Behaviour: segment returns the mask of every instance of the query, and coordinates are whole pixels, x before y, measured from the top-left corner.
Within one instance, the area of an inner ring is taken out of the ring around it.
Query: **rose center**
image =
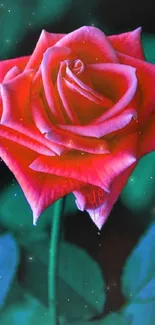
[[[83,62],[79,59],[75,60],[66,60],[65,62],[67,67],[76,75],[77,75],[81,74],[84,70],[84,66]]]

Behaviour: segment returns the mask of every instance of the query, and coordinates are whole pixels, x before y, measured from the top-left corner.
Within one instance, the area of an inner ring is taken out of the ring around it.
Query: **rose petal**
[[[99,138],[116,131],[120,130],[126,126],[130,123],[133,117],[136,118],[137,116],[135,109],[131,108],[125,110],[118,115],[106,121],[98,123],[99,124],[92,124],[79,126],[65,125],[59,125],[60,128],[67,130],[74,133],[75,134],[79,135],[95,137]]]
[[[144,61],[145,59],[143,50],[142,45],[141,38],[141,34],[142,28],[140,27],[130,32],[123,33],[116,35],[108,36],[108,38],[115,49],[115,50],[123,53],[137,58]]]
[[[74,110],[78,116],[80,123],[80,124],[85,125],[91,123],[91,121],[99,116],[108,108],[112,106],[112,101],[102,97],[102,101],[95,97],[92,91],[92,93],[86,90],[81,89],[79,86],[73,85],[71,82],[67,81],[64,77],[63,81],[64,81],[65,92],[68,103],[73,105]],[[79,124],[79,123],[75,123],[75,124]],[[65,125],[68,124],[67,122]]]
[[[117,55],[110,42],[104,33],[99,29],[95,27],[89,26],[84,26],[66,35],[56,43],[57,46],[64,46],[69,48],[73,50],[84,63],[94,63],[95,61],[100,62],[118,62],[118,60]]]
[[[35,95],[32,95],[31,100],[31,107],[32,117],[35,124],[39,131],[43,134],[50,131],[51,130],[52,122],[49,117],[46,111],[46,108],[41,99],[39,95],[39,94]]]
[[[54,142],[67,148],[79,150],[77,151],[84,151],[88,153],[99,154],[109,153],[108,144],[105,140],[100,139],[96,139],[78,136],[68,131],[63,130],[58,127],[56,127],[53,125],[51,129],[51,131],[46,133],[45,138]]]
[[[89,73],[95,89],[104,94],[108,93],[109,93],[109,97],[115,99],[116,104],[115,104],[110,108],[104,112],[101,116],[93,121],[93,124],[97,124],[106,120],[116,115],[126,108],[128,104],[132,101],[137,89],[137,84],[136,69],[127,65],[106,63],[104,64],[93,64],[89,65]]]
[[[18,130],[22,134],[26,135],[32,139],[47,147],[59,155],[64,151],[64,148],[52,142],[47,140],[37,129],[34,124],[33,118],[32,118],[31,114],[29,98],[31,82],[32,80],[33,70],[28,71],[24,72],[10,81],[6,83],[1,85],[1,90],[3,110],[2,109],[1,124],[9,127],[14,130]]]
[[[91,184],[103,188],[105,191],[110,192],[110,187],[114,179],[134,162],[136,161],[137,141],[137,135],[136,133],[129,136],[124,139],[119,139],[118,143],[115,144],[110,154],[98,155],[76,154],[71,152],[67,154],[60,157],[49,157],[49,158],[42,156],[39,157],[29,166],[34,170],[51,174],[54,174],[59,176],[70,177],[73,179],[77,179],[82,182]]]
[[[10,140],[14,143],[12,143],[13,146],[16,142],[17,143],[34,151],[40,154],[46,155],[49,156],[54,156],[55,154],[54,152],[44,145],[29,137],[20,133],[20,132],[13,130],[7,127],[0,124],[0,137]]]
[[[65,66],[64,62],[61,62],[59,71],[57,77],[57,88],[58,94],[60,97],[62,103],[65,110],[65,112],[69,121],[70,122],[74,124],[80,124],[79,120],[74,108],[72,106],[71,100],[68,100],[69,96],[69,91],[68,93],[66,85],[62,76],[63,76],[63,71],[65,67]]]
[[[31,111],[34,123],[35,123],[35,125],[38,129],[43,135],[51,130],[52,125],[53,125],[51,120],[50,120],[46,111],[46,109],[42,102],[41,98],[40,97],[38,93],[37,95],[33,95],[31,98]],[[44,142],[48,141],[49,145],[50,143],[50,148],[54,148],[52,149],[59,155],[67,151],[65,147],[63,146],[58,145],[49,141],[43,137],[42,136],[42,141]]]
[[[42,60],[43,56],[47,49],[55,45],[57,41],[61,39],[66,34],[49,33],[44,30],[42,30],[41,34],[34,50],[26,67],[26,69],[38,69],[39,66]]]
[[[99,208],[105,201],[106,196],[107,198],[107,192],[100,188],[100,187],[88,184],[80,188],[80,190],[76,191],[73,192],[76,198],[76,202],[77,206],[80,211],[84,211],[85,209],[94,210]]]
[[[151,116],[152,112],[155,112],[155,65],[147,62],[142,61],[120,53],[118,53],[119,58],[121,63],[124,64],[128,64],[128,65],[136,68],[136,73],[138,81],[138,86],[140,93],[140,101],[138,113],[140,125],[142,126],[143,124],[145,125],[147,119]]]
[[[16,58],[8,60],[0,61],[0,83],[4,81],[3,80],[7,72],[15,66],[16,66],[20,69],[23,70],[25,67],[30,58],[30,56],[26,56],[24,57]]]
[[[66,80],[65,78],[65,82],[68,86],[69,87],[75,91],[81,93],[81,95],[87,98],[95,103],[103,106],[109,108],[113,103],[111,100],[111,99],[105,97],[104,95],[100,94],[92,88],[85,84],[78,78],[67,68],[66,69],[66,74],[69,78],[69,80]]]
[[[50,113],[51,113],[54,120],[58,123],[61,121],[61,123],[65,123],[65,119],[63,115],[63,113],[59,104],[59,102],[55,92],[53,79],[52,76],[52,72],[54,75],[54,72],[58,70],[60,63],[62,60],[75,58],[72,53],[70,49],[63,47],[56,47],[55,45],[55,47],[48,49],[45,54],[43,60],[41,64],[41,71],[43,84],[45,95],[48,105],[50,109]]]
[[[21,69],[20,69],[16,66],[15,66],[9,70],[6,74],[4,78],[3,83],[5,83],[10,80],[14,78],[20,74],[21,73]]]
[[[102,189],[94,187],[85,186],[80,189],[73,192],[76,198],[75,202],[76,202],[78,208],[82,207],[82,211],[85,210],[87,211],[92,220],[98,228],[100,230],[106,221],[115,203],[119,197],[123,188],[125,185],[129,177],[133,171],[136,166],[136,163],[134,163],[118,176],[114,181],[111,187],[111,191],[109,194],[103,191]],[[90,202],[93,204],[94,201],[94,207],[93,205],[90,209]],[[100,205],[96,208],[96,202]]]
[[[35,224],[38,218],[42,214],[44,210],[58,199],[62,197],[76,189],[80,188],[83,184],[78,181],[63,177],[58,177],[54,175],[50,175],[43,173],[39,173],[34,171],[28,167],[31,162],[37,157],[37,154],[30,150],[31,149],[24,148],[17,144],[12,145],[11,141],[2,139],[0,139],[0,155],[10,170],[12,171],[20,185],[31,208],[33,212],[33,219]]]
[[[27,122],[28,123],[30,117],[28,113],[29,113],[27,109],[26,109],[28,105],[30,93],[30,88],[32,81],[32,77],[34,76],[34,72],[33,70],[29,70],[29,71],[23,73],[17,76],[12,80],[5,83],[1,85],[1,94],[2,98],[3,110],[1,118],[1,123],[5,125],[11,125],[15,119],[16,120],[24,119],[25,123]]]

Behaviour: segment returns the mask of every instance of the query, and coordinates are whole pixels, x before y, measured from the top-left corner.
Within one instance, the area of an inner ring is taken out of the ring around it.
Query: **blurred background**
[[[18,55],[32,54],[31,53],[42,29],[59,33],[67,33],[84,25],[93,25],[102,29],[108,34],[119,33],[133,29],[141,25],[144,33],[149,33],[150,38],[155,31],[154,16],[155,5],[154,1],[150,0],[143,2],[136,0],[125,1],[121,0],[90,0],[86,1],[80,0],[27,0],[28,1],[20,0],[2,0],[0,3],[0,44],[1,42],[0,57],[3,59]]]
[[[142,39],[147,60],[155,63],[155,24],[154,20],[155,2],[151,0],[144,1],[136,0],[125,1],[120,0],[14,0],[0,0],[0,60],[23,56],[31,54],[42,30],[54,33],[68,33],[84,25],[92,25],[100,28],[108,35],[129,31],[142,25]],[[121,198],[115,205],[109,218],[100,233],[86,213],[82,213],[76,209],[72,195],[68,196],[64,216],[64,237],[67,242],[75,245],[82,249],[97,262],[101,269],[104,278],[107,298],[105,304],[104,311],[100,312],[102,317],[113,311],[117,311],[124,303],[125,299],[121,291],[121,280],[122,269],[126,259],[141,236],[155,216],[155,153],[152,153],[141,160],[122,193]],[[0,320],[0,325],[14,325],[19,324],[19,311],[22,318],[31,316],[24,316],[33,314],[32,309],[38,307],[35,299],[40,300],[43,305],[47,306],[47,279],[48,257],[45,263],[40,255],[47,255],[51,222],[51,216],[53,212],[53,207],[48,208],[45,214],[41,217],[38,230],[32,228],[32,215],[27,203],[15,179],[4,163],[0,160],[0,235],[11,234],[16,241],[18,253],[21,259],[16,259],[12,273],[15,277],[13,282],[9,282],[8,286],[11,290],[7,289],[2,298],[0,294],[0,302],[7,293],[5,312],[5,317]],[[23,301],[28,301],[26,307],[15,307],[13,312],[8,309],[16,299],[20,300],[22,296]],[[0,272],[3,263],[0,258]],[[31,324],[26,320],[23,325]],[[96,317],[92,312],[92,319]],[[9,255],[5,255],[6,261]],[[2,292],[2,283],[0,288]],[[17,319],[12,321],[13,317]]]

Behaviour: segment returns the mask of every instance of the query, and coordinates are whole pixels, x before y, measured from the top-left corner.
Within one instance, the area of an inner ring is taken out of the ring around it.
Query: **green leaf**
[[[59,244],[59,255],[57,277],[57,289],[58,311],[58,315],[67,322],[76,321],[83,319],[86,320],[96,316],[102,312],[106,298],[105,293],[105,287],[101,271],[99,265],[83,250],[74,245],[64,242]],[[25,254],[25,258],[21,284],[23,286],[43,302],[47,303],[48,292],[47,291],[48,284],[47,283],[47,279],[49,260],[49,241],[47,237],[46,239],[39,242],[36,242],[32,245],[27,247],[27,257]],[[28,260],[30,256],[32,260]]]
[[[124,316],[117,314],[119,313],[113,313],[109,315],[98,325],[130,325],[130,318],[127,318],[129,319],[122,317]]]
[[[145,53],[146,60],[152,63],[155,63],[155,36],[154,34],[150,35],[152,34],[143,33],[142,36],[142,42],[144,50],[144,55]]]
[[[31,296],[25,293],[25,297],[24,302],[14,304],[3,312],[1,317],[0,320],[0,324],[7,325],[20,325],[18,324],[27,325],[51,325],[50,320],[48,315],[48,311],[38,300]]]
[[[130,325],[129,321],[127,319],[120,315],[116,313],[112,313],[110,314],[106,317],[104,319],[102,318],[98,320],[92,321],[82,321],[70,323],[64,323],[64,325]],[[63,325],[63,323],[59,323],[61,324]]]
[[[15,240],[14,239],[11,234],[5,234],[0,237],[0,307],[1,309],[4,305],[5,301],[6,298],[16,271],[19,261],[19,254],[18,247]]]
[[[58,278],[58,314],[65,317],[66,321],[75,321],[83,319],[88,320],[102,312],[106,297],[105,292],[105,287],[102,276],[101,271],[97,263],[83,250],[73,245],[66,243],[62,243],[60,246],[59,264],[58,271],[59,280]]]
[[[40,217],[35,228],[33,225],[33,221],[32,212],[30,207],[20,187],[17,182],[13,181],[11,185],[7,186],[5,190],[0,194],[0,223],[11,231],[20,232],[28,231],[32,231],[31,239],[39,234],[38,230],[42,230],[46,228],[50,223],[51,225],[54,208],[55,203],[45,210]],[[77,207],[76,206],[74,197],[72,193],[65,197],[64,217],[77,211]],[[26,234],[28,240],[30,240],[30,236]],[[40,233],[40,234],[42,238],[42,234]]]
[[[147,232],[143,235],[138,244],[131,254],[128,258],[126,263],[124,267],[122,278],[122,290],[125,297],[130,300],[132,296],[132,298],[137,296],[141,290],[148,286],[149,283],[155,275],[155,223],[152,223]],[[154,292],[154,299],[155,297],[155,290]]]
[[[129,257],[126,263],[123,271],[122,280],[122,290],[125,297],[129,300],[129,304],[123,309],[122,315],[125,317],[131,316],[132,320],[131,325],[144,324],[151,325],[155,325],[155,223],[152,223],[147,232],[143,235],[138,244]]]
[[[121,194],[121,200],[122,202],[126,207],[134,212],[139,212],[141,213],[142,211],[147,209],[151,207],[152,202],[155,197],[155,167],[154,169],[155,163],[155,151],[141,158],[129,179]]]
[[[97,313],[102,311],[105,298],[102,275],[96,262],[91,259],[87,254],[76,246],[65,243],[60,246],[60,249],[58,278],[58,317],[60,325],[65,325],[76,324],[75,321],[78,320],[80,325],[85,324],[99,325],[103,323],[98,321],[85,323],[83,318],[89,319],[96,315]],[[5,309],[0,319],[0,324],[7,325],[19,325],[20,323],[23,325],[51,325],[50,316],[47,309],[40,301],[29,294],[25,293],[23,302],[15,304],[9,308]],[[98,304],[96,304],[96,299],[98,299]],[[118,325],[124,325],[122,322]],[[87,302],[87,309],[85,306]],[[87,281],[87,284],[84,282]],[[104,324],[108,325],[109,323]]]
[[[146,303],[135,301],[129,303],[122,313],[122,316],[125,318],[123,319],[130,318],[131,320],[130,325],[140,325],[138,324],[154,325],[155,323],[155,301],[152,300],[152,302],[144,302]]]

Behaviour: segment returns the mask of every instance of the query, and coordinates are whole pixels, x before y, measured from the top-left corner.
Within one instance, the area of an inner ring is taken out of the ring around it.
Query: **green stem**
[[[54,206],[54,212],[52,225],[51,230],[50,248],[49,259],[49,263],[48,284],[48,292],[49,298],[48,296],[49,306],[49,310],[51,323],[52,325],[56,325],[58,320],[57,315],[57,272],[58,254],[58,250],[60,235],[61,219],[63,215],[64,202],[65,198],[59,198],[61,199],[57,200]]]

